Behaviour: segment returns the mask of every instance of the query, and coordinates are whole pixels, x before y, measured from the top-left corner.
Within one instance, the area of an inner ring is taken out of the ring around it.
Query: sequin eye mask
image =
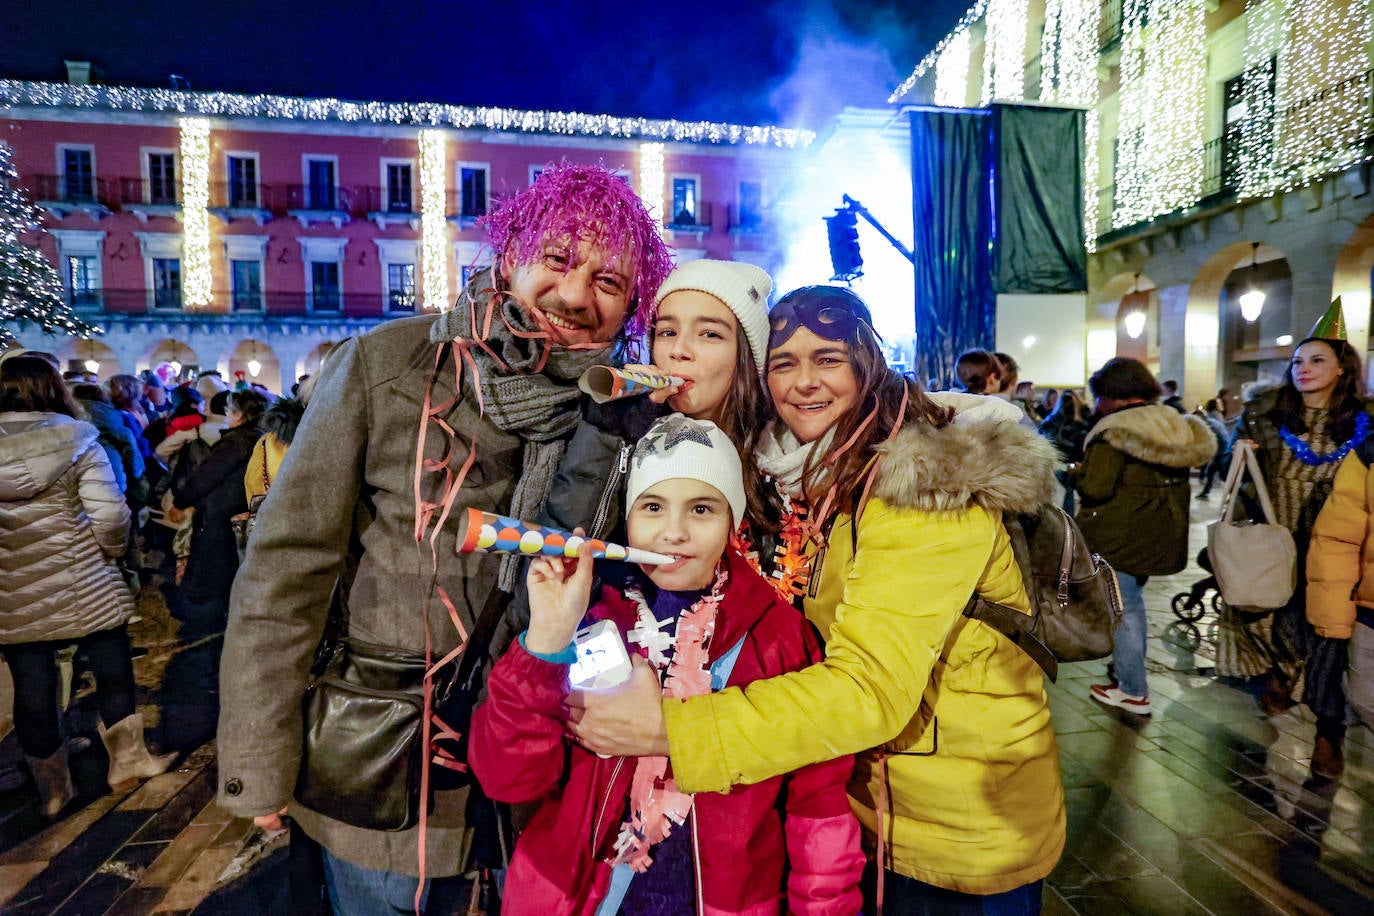
[[[820,338],[831,341],[843,341],[849,338],[863,321],[855,312],[845,307],[811,302],[799,305],[789,302],[782,302],[770,314],[770,330],[769,349],[775,348],[788,340],[799,327],[805,327]]]

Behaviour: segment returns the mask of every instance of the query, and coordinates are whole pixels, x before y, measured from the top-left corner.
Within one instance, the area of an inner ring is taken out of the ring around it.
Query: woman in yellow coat
[[[1343,459],[1334,480],[1333,490],[1317,517],[1307,558],[1306,617],[1319,637],[1335,640],[1349,660],[1345,672],[1346,700],[1365,724],[1374,727],[1374,477],[1369,466],[1374,460],[1374,437],[1367,438]],[[1342,748],[1336,743],[1333,754],[1343,759]]]
[[[1042,883],[1064,849],[1065,819],[1058,756],[1040,669],[1003,635],[961,613],[973,593],[1026,611],[1029,605],[1002,520],[1003,512],[1025,512],[1050,500],[1056,456],[1048,442],[980,398],[960,400],[957,414],[887,368],[863,301],[840,287],[808,287],[785,296],[773,309],[767,379],[779,419],[761,440],[758,462],[787,498],[780,573],[795,583],[806,613],[826,640],[826,660],[802,671],[688,701],[666,700],[646,671],[637,669],[628,688],[614,695],[574,697],[573,728],[582,741],[600,753],[670,754],[675,781],[683,791],[724,791],[732,784],[751,784],[839,754],[859,754],[850,799],[884,868],[885,913],[986,906],[1038,913]]]

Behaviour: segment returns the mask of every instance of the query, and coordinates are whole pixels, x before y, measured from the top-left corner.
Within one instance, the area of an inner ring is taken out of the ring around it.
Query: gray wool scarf
[[[582,418],[576,381],[590,366],[610,364],[614,347],[574,350],[551,346],[542,371],[536,371],[547,341],[516,336],[510,328],[532,333],[539,330],[521,305],[512,296],[502,296],[486,343],[505,364],[504,368],[479,346],[469,350],[478,366],[485,414],[498,428],[520,437],[524,441],[522,468],[507,513],[512,517],[533,522],[541,516],[569,436]],[[474,339],[471,324],[474,301],[478,320],[482,321],[494,292],[493,272],[487,269],[473,278],[462,292],[454,308],[438,316],[430,330],[430,340],[436,344]],[[520,555],[505,555],[502,560],[498,583],[503,590],[513,591],[522,565]]]

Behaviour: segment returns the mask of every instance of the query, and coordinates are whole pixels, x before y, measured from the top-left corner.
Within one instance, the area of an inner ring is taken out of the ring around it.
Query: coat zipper
[[[597,813],[593,832],[591,836],[591,857],[594,861],[598,851],[597,846],[601,823],[618,775],[623,766],[626,757],[618,757],[609,781],[607,789]]]
[[[703,915],[706,911],[704,904],[704,893],[702,881],[701,861],[698,834],[696,827],[696,817],[695,800],[693,796],[693,804],[689,816],[688,828],[691,832],[693,852],[694,875],[697,895],[697,913]]]
[[[598,504],[589,534],[593,537],[602,537],[605,533],[603,529],[611,502],[618,490],[619,482],[627,471],[631,448],[628,443],[622,442],[619,447],[617,464],[608,479]]]

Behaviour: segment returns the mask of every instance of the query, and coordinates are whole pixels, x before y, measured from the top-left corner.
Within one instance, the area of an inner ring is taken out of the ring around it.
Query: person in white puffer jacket
[[[124,552],[131,515],[93,425],[74,419],[79,414],[54,366],[42,358],[11,351],[0,356],[0,651],[14,676],[14,726],[38,787],[42,812],[50,818],[59,814],[74,795],[59,721],[56,650],[76,642],[84,652],[96,679],[102,738],[110,757],[108,780],[113,786],[166,771],[176,755],[152,756],[144,743],[143,721],[135,706],[135,686],[126,626],[135,606],[114,559]]]

